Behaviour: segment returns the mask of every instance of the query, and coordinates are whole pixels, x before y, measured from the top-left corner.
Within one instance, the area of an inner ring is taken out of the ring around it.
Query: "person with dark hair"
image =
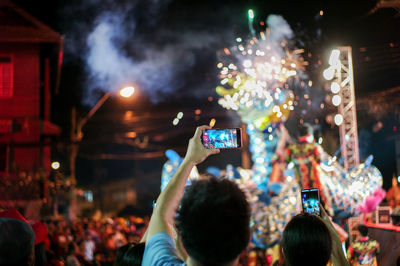
[[[115,260],[113,265],[116,266],[138,266],[142,265],[143,254],[145,249],[145,244],[146,243],[143,242],[139,243],[129,243],[120,247],[117,252]]]
[[[25,222],[18,219],[10,218],[0,218],[0,266],[5,265],[15,265],[21,266],[25,265],[29,266],[34,265],[35,261],[34,247],[34,243],[35,237],[33,229]]]
[[[375,240],[370,240],[368,236],[368,227],[362,224],[360,224],[357,229],[360,233],[360,238],[356,241],[351,244],[348,249],[348,257],[350,262],[354,265],[368,265],[373,266],[378,265],[376,259],[376,255],[380,252],[380,247],[379,243]]]
[[[282,238],[282,247],[285,260],[290,265],[302,265],[298,262],[307,262],[307,265],[326,265],[330,258],[332,247],[331,237],[328,229],[324,223],[318,217],[305,213],[303,213],[296,216],[286,225]],[[311,252],[317,250],[319,252]]]
[[[329,218],[321,205],[321,218],[317,216],[304,213],[298,215],[292,218],[286,226],[283,232],[281,244],[285,265],[292,266],[300,265],[323,266],[327,265],[330,259],[333,265],[348,265],[348,263],[343,252],[340,239]]]
[[[149,225],[146,236],[146,246],[142,264],[147,266],[156,265],[236,265],[241,252],[246,248],[250,239],[250,208],[244,194],[235,183],[224,179],[219,180],[214,178],[196,181],[186,188],[184,193],[186,182],[193,167],[203,161],[210,155],[219,153],[219,149],[205,149],[200,140],[202,131],[211,128],[205,125],[197,128],[193,137],[190,141],[186,155],[178,170],[158,198]],[[178,255],[174,240],[174,222],[177,229],[178,237],[187,253],[188,257],[185,263]]]
[[[176,226],[181,237],[183,246],[188,254],[197,261],[207,265],[217,264],[222,265],[235,259],[247,245],[249,240],[249,219],[245,219],[249,211],[246,199],[242,191],[238,188],[236,184],[227,179],[221,179],[211,178],[208,180],[199,180],[188,187],[183,197],[176,221]],[[204,231],[213,236],[213,241],[206,237]],[[233,231],[237,237],[231,239]],[[225,242],[229,239],[229,243]]]

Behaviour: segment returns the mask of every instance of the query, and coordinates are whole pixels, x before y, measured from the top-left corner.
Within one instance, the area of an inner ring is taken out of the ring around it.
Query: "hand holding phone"
[[[184,161],[196,164],[198,164],[205,160],[210,155],[219,153],[221,151],[218,149],[205,149],[202,143],[201,142],[201,138],[202,132],[203,132],[208,129],[212,128],[208,126],[199,126],[198,128],[197,126],[194,136],[190,139],[186,154],[184,160]]]
[[[206,149],[225,149],[240,148],[242,144],[241,141],[241,128],[231,128],[229,129],[208,129],[204,131],[201,137],[202,143]]]
[[[320,201],[319,196],[319,192],[317,188],[313,188],[309,189],[305,189],[301,191],[301,193],[303,212],[305,212],[314,215],[321,216]]]

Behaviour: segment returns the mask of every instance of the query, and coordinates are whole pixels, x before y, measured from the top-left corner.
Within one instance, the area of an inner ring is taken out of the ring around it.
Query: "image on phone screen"
[[[313,188],[311,189],[306,189],[302,190],[301,195],[302,201],[303,211],[313,215],[321,216],[320,215],[319,193],[317,188]]]
[[[202,142],[205,148],[210,149],[224,149],[237,148],[241,147],[241,133],[240,128],[234,128],[230,129],[215,129],[205,130],[202,135]]]

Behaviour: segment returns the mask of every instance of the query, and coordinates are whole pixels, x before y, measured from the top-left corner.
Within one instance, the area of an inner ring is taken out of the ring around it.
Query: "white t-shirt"
[[[89,261],[93,261],[94,257],[95,243],[91,240],[85,240],[84,243],[84,255]]]

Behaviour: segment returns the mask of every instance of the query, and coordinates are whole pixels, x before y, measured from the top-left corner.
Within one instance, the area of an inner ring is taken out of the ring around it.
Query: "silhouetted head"
[[[286,226],[283,233],[281,244],[286,264],[292,266],[300,265],[321,266],[325,266],[330,258],[332,247],[332,242],[329,230],[320,218],[316,216],[305,213],[304,214],[300,214],[292,218]]]
[[[361,235],[361,236],[365,237],[368,236],[368,227],[362,224],[359,224],[357,228]]]
[[[182,199],[181,204],[176,221],[176,225],[182,240],[183,245],[189,256],[197,262],[206,265],[223,265],[234,261],[247,246],[250,238],[250,229],[249,225],[250,217],[250,208],[245,195],[235,183],[227,179],[221,179],[211,178],[207,180],[200,180],[195,182],[187,188]]]
[[[18,219],[10,218],[0,218],[0,265],[33,265],[35,260],[34,257],[34,243],[35,237],[34,232],[30,225],[27,223]]]

